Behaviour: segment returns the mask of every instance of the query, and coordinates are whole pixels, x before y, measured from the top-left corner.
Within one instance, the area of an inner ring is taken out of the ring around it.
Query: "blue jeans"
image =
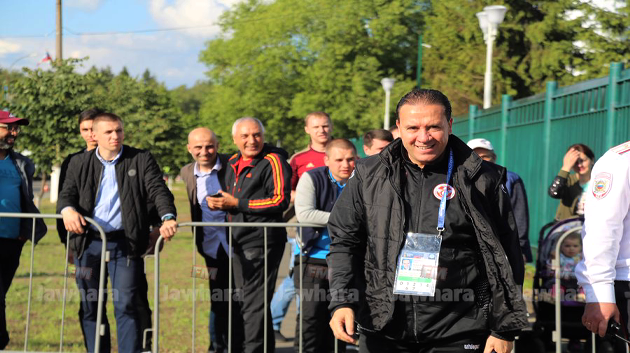
[[[289,274],[283,281],[277,289],[273,296],[270,306],[273,328],[275,331],[280,330],[281,324],[288,311],[289,306],[292,300],[295,296],[295,288],[292,274],[292,270],[294,266],[294,260],[295,238],[288,238],[288,242],[290,245],[291,253],[290,251],[291,256],[289,260]]]
[[[141,258],[127,258],[127,246],[126,239],[107,240],[107,249],[110,253],[110,260],[104,270],[110,278],[117,329],[118,351],[123,352],[141,352],[142,337],[138,335],[137,309],[136,300],[138,295],[147,295],[139,290],[140,277],[144,275],[144,264]],[[94,349],[95,334],[97,330],[98,287],[99,281],[102,240],[89,240],[80,259],[77,259],[75,252],[76,279],[81,297],[81,307],[83,311],[82,325],[87,351],[92,353]],[[110,330],[104,309],[103,314],[103,323],[105,327],[105,334],[100,339],[101,352],[110,352]],[[104,294],[104,307],[107,300],[107,290]]]

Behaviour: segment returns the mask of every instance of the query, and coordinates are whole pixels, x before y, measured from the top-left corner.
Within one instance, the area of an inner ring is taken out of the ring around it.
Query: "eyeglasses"
[[[0,128],[3,128],[11,132],[19,133],[21,129],[19,125],[15,124],[8,124],[10,125],[4,124],[0,124]]]

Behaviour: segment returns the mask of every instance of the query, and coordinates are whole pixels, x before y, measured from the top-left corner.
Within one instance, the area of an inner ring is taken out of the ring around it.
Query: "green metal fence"
[[[561,167],[563,157],[569,145],[576,143],[583,143],[589,146],[598,158],[610,148],[630,139],[630,69],[623,70],[622,63],[611,63],[609,76],[584,82],[571,86],[558,88],[556,82],[547,82],[545,93],[513,101],[509,95],[503,95],[501,104],[482,111],[471,105],[468,116],[456,117],[453,124],[453,133],[464,140],[482,137],[491,141],[495,148],[499,164],[520,175],[524,182],[528,196],[530,216],[530,229],[529,236],[533,246],[537,246],[538,231],[546,223],[554,218],[558,201],[547,196],[547,188]]]

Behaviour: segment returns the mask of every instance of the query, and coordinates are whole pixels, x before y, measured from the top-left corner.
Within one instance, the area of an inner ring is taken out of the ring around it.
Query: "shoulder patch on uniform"
[[[612,174],[603,172],[597,174],[593,180],[592,193],[596,199],[601,199],[605,197],[609,192],[612,188],[613,178]]]
[[[443,196],[443,195],[446,191],[447,195],[446,198],[449,200],[455,197],[456,192],[454,188],[451,186],[447,184],[440,184],[435,187],[433,191],[433,195],[438,199],[441,200]]]
[[[617,154],[621,155],[627,152],[630,152],[630,141],[624,143],[612,148],[613,152],[617,153]]]

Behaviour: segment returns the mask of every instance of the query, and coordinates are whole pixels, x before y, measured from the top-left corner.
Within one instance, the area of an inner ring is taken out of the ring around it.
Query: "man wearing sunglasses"
[[[35,169],[33,162],[27,158],[13,150],[13,146],[22,126],[29,124],[28,120],[16,117],[7,111],[0,111],[0,212],[25,213],[40,213],[33,202],[32,182]],[[18,267],[23,244],[32,237],[32,227],[33,223],[31,219],[7,218],[0,218],[0,350],[4,349],[9,343],[9,336],[6,325],[5,308],[5,299],[13,278]],[[37,219],[35,226],[35,242],[39,241],[46,233],[46,227],[42,219]]]

